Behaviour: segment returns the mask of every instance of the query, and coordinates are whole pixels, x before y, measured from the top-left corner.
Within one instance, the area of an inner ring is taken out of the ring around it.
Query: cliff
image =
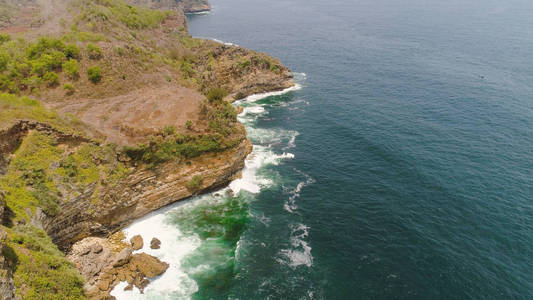
[[[0,292],[3,298],[42,299],[77,299],[106,297],[112,285],[109,281],[110,271],[107,263],[87,273],[85,260],[105,256],[113,266],[116,253],[92,245],[96,238],[107,238],[135,219],[171,203],[226,184],[239,175],[251,146],[243,126],[236,120],[236,112],[229,102],[253,93],[283,89],[293,84],[291,72],[274,58],[262,53],[189,37],[183,10],[192,11],[182,2],[137,2],[137,7],[119,0],[70,1],[66,0],[26,0],[23,5],[17,1],[3,0],[0,4],[7,11],[0,24],[0,118],[0,200],[2,260],[0,264]],[[164,264],[143,256],[130,256],[124,263],[141,269],[148,263],[162,270]],[[147,268],[131,281],[143,284]],[[83,246],[71,249],[77,241]],[[105,248],[107,241],[97,242]],[[69,261],[64,255],[70,250]],[[76,262],[77,271],[70,262]]]

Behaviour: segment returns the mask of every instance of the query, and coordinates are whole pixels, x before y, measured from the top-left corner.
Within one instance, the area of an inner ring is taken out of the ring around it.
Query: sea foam
[[[311,253],[312,248],[308,244],[305,240],[308,236],[308,229],[310,228],[303,224],[295,224],[290,226],[291,231],[290,244],[291,247],[288,249],[284,249],[280,251],[281,256],[278,260],[279,263],[285,264],[290,266],[294,268],[303,265],[311,268],[313,261],[313,257]]]

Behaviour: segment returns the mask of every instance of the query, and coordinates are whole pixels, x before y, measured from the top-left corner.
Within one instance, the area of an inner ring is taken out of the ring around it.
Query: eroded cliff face
[[[131,0],[132,3],[139,5],[139,4],[148,6],[153,8],[166,9],[175,9],[182,10],[186,13],[196,13],[207,12],[211,10],[211,6],[208,0],[203,0]]]
[[[248,140],[243,138],[239,145],[229,150],[223,152],[204,155],[200,157],[181,162],[173,161],[160,165],[156,168],[145,166],[137,167],[131,167],[131,173],[113,187],[108,187],[99,193],[99,199],[95,200],[91,197],[94,193],[92,186],[81,192],[79,196],[63,204],[61,211],[56,217],[43,219],[43,226],[56,244],[62,249],[66,250],[75,242],[89,236],[106,236],[150,212],[172,203],[189,197],[193,195],[225,185],[237,177],[244,166],[244,160],[253,148]],[[197,176],[202,179],[200,184],[194,191],[187,187],[188,183]]]
[[[239,144],[232,148],[222,152],[210,153],[186,160],[173,160],[156,166],[148,165],[132,161],[123,153],[117,152],[105,157],[95,155],[89,158],[94,163],[106,164],[112,166],[122,162],[127,169],[127,174],[115,182],[110,182],[103,178],[84,184],[71,184],[67,178],[61,178],[62,171],[54,175],[53,183],[60,192],[59,209],[52,215],[33,213],[38,221],[39,226],[46,230],[52,239],[61,249],[68,250],[72,244],[88,236],[106,236],[148,213],[169,204],[196,194],[225,185],[237,177],[244,166],[244,160],[252,149],[251,142],[242,134]],[[27,120],[19,120],[11,126],[0,131],[0,158],[4,175],[12,157],[29,133],[34,132],[54,137],[53,146],[62,149],[62,154],[52,164],[59,168],[65,159],[86,145],[99,146],[98,143],[80,135],[62,132],[46,124]],[[199,185],[192,190],[188,185],[194,177],[201,178]]]

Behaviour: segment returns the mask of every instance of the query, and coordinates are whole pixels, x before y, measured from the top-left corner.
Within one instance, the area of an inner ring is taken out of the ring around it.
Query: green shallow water
[[[235,267],[235,252],[242,233],[246,228],[250,218],[246,197],[242,194],[236,197],[226,196],[216,197],[212,200],[189,209],[177,209],[169,214],[170,223],[178,228],[186,235],[197,235],[202,241],[200,246],[192,253],[184,258],[182,262],[182,268],[198,284],[199,290],[193,295],[193,299],[210,299],[224,295],[230,287],[236,272]]]

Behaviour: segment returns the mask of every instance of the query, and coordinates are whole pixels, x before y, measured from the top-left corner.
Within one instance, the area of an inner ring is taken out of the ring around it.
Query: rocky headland
[[[120,229],[148,213],[169,204],[225,185],[239,176],[252,146],[230,103],[251,94],[284,89],[293,85],[292,73],[277,60],[265,54],[238,47],[193,38],[188,34],[185,13],[209,10],[209,4],[202,1],[42,0],[0,1],[0,176],[0,247],[2,254],[0,262],[0,299],[110,299],[109,291],[121,281],[143,290],[149,279],[162,274],[169,266],[150,255],[133,252],[143,247],[160,248],[160,241],[125,240]]]

